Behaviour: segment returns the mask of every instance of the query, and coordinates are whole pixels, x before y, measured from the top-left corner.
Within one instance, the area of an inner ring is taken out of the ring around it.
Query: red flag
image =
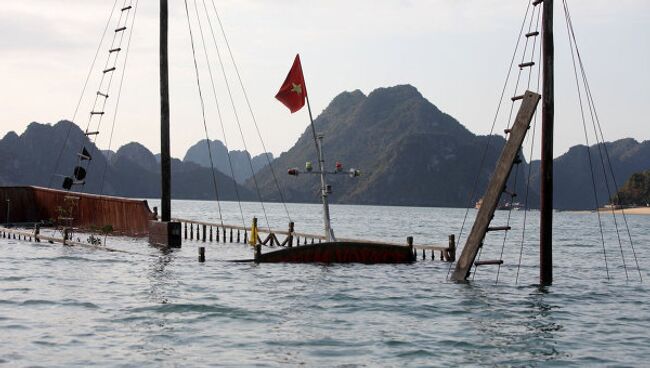
[[[291,113],[293,113],[301,109],[305,104],[305,100],[307,96],[307,92],[301,65],[299,54],[297,54],[291,69],[275,97],[277,99],[290,109]]]

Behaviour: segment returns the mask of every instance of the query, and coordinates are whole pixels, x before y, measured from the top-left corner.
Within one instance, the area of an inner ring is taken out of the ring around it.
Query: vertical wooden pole
[[[229,242],[232,243],[233,241],[233,230],[234,229],[230,228],[229,235]]]
[[[205,262],[205,247],[199,247],[199,252],[198,261],[202,263]]]
[[[203,224],[205,225],[202,225],[202,242],[206,242],[207,230],[207,225]]]
[[[212,242],[213,240],[213,230],[212,226],[210,226],[209,235],[209,242]]]
[[[289,235],[288,233],[289,238],[288,242],[288,246],[291,247],[293,246],[293,238],[294,226],[294,222],[290,222],[289,225]]]
[[[410,250],[410,251],[413,256],[413,260],[416,260],[417,256],[414,249],[413,242],[413,238],[414,237],[410,236],[408,237],[407,238],[407,244]]]
[[[190,223],[190,240],[193,240],[194,238],[194,227],[192,223]]]
[[[260,245],[259,243],[254,246],[254,258],[255,262],[259,262],[259,259],[261,255],[261,243]]]
[[[540,168],[541,186],[540,191],[541,195],[540,210],[540,285],[552,285],[553,274],[552,255],[553,187],[553,148],[554,118],[554,51],[553,28],[553,0],[544,0],[543,5],[542,27],[543,71],[542,116],[541,161]]]
[[[188,235],[187,226],[187,222],[185,223],[184,224],[184,237],[187,241]]]
[[[237,233],[237,243],[240,243],[240,231],[238,228]]]
[[[449,236],[449,240],[448,257],[447,261],[452,262],[454,262],[456,257],[456,253],[455,236],[456,235],[452,234],[450,235]]]
[[[170,146],[170,134],[169,130],[170,126],[169,89],[168,64],[168,0],[160,0],[160,86],[161,108],[161,220],[168,223],[171,219],[171,169]]]

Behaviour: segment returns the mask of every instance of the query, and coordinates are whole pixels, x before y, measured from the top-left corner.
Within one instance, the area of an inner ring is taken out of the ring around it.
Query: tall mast
[[[170,125],[169,110],[169,89],[168,66],[168,0],[160,0],[160,86],[161,108],[161,190],[161,221],[168,222],[171,218],[171,170],[170,147],[170,134],[169,129]]]
[[[328,200],[328,191],[326,179],[326,174],[324,162],[324,156],[322,148],[322,136],[318,136],[314,125],[312,113],[308,97],[306,95],[306,100],[310,118],[310,122],[318,156],[321,186],[321,195],[323,207],[325,237],[327,242],[332,242],[336,241],[331,224]]]
[[[542,18],[542,62],[543,68],[542,115],[541,161],[540,170],[541,183],[540,224],[540,285],[552,285],[553,275],[552,248],[553,196],[553,141],[554,119],[554,51],[553,28],[553,0],[544,0]]]

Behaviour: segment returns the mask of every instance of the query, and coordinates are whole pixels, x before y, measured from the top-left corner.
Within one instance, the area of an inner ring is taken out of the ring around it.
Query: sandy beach
[[[625,214],[636,215],[650,215],[650,207],[634,207],[630,208],[626,208],[623,210],[618,209],[614,211],[618,214],[622,213],[624,211]],[[607,208],[600,208],[599,211],[602,212],[612,212],[612,210]]]
[[[617,214],[622,214],[623,212],[627,215],[650,215],[650,207],[632,207],[630,208],[626,208],[622,210],[618,209],[614,211]],[[611,213],[613,209],[609,208],[599,208],[598,211],[604,213]],[[591,213],[595,211],[582,211],[570,211],[577,213]]]

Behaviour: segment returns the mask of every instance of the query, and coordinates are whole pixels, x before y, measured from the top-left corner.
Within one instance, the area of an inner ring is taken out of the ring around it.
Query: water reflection
[[[152,262],[147,273],[150,288],[149,293],[150,302],[151,301],[155,303],[166,304],[169,302],[169,297],[168,292],[170,288],[170,283],[174,282],[174,272],[172,266],[174,259],[174,250],[170,249],[161,249],[162,254],[158,257],[152,257]]]
[[[480,285],[468,284],[464,291],[467,297],[464,309],[468,316],[469,327],[476,335],[476,341],[473,349],[469,352],[468,357],[472,362],[486,364],[486,351],[492,351],[491,358],[493,363],[500,362],[508,362],[515,365],[529,365],[534,362],[546,362],[565,358],[569,355],[559,348],[557,338],[558,332],[563,330],[563,326],[557,322],[555,315],[559,307],[548,302],[553,297],[545,290],[532,286],[520,287],[514,290],[510,287],[497,287],[492,284],[484,288]],[[536,288],[531,292],[531,287]]]

